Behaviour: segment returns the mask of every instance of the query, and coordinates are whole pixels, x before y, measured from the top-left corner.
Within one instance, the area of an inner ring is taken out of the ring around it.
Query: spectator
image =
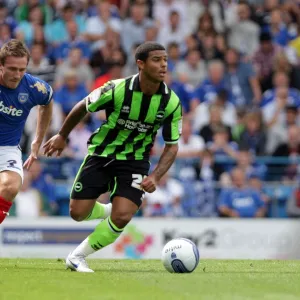
[[[243,170],[247,180],[249,180],[252,178],[256,178],[259,180],[264,180],[266,177],[267,172],[267,168],[265,164],[261,163],[256,163],[254,160],[254,156],[248,149],[244,148],[243,148],[239,150],[237,157],[236,163],[236,167],[242,170]],[[232,185],[231,176],[230,172],[226,172],[222,174],[221,179],[222,186],[228,186]]]
[[[184,40],[187,35],[187,33],[184,25],[180,21],[180,16],[179,12],[175,11],[171,11],[169,17],[169,22],[166,27],[162,27],[159,31],[158,38],[158,42],[165,46],[167,49],[167,46],[171,43],[176,43],[180,46],[181,50],[181,53],[183,53],[185,49],[184,48]]]
[[[44,167],[39,160],[36,160],[32,166],[29,173],[31,177],[32,181],[31,186],[40,192],[41,196],[43,200],[44,206],[48,210],[50,214],[54,215],[57,214],[58,208],[58,206],[56,194],[55,184],[51,175],[45,171]]]
[[[203,42],[203,38],[208,34],[215,34],[217,33],[216,30],[214,26],[214,21],[212,15],[209,13],[211,12],[206,11],[200,16],[198,22],[198,26],[194,34],[195,37],[198,43],[200,44]]]
[[[178,44],[176,42],[172,42],[167,45],[168,62],[168,69],[170,72],[174,72],[175,69],[177,64],[179,63],[181,59],[180,54],[180,49],[179,44]]]
[[[165,16],[170,16],[171,12],[175,11],[179,14],[180,18],[180,23],[179,25],[181,28],[186,26],[188,19],[187,9],[186,5],[183,1],[173,0],[163,0],[159,1],[155,1],[155,3],[153,9],[153,14],[154,18],[158,23],[160,28],[166,28],[168,25],[168,18]]]
[[[202,41],[200,44],[200,50],[202,58],[207,62],[209,62],[213,60],[217,60],[218,59],[223,60],[224,56],[222,52],[220,52],[217,46],[217,41],[216,36],[214,33],[210,32],[203,36]]]
[[[32,45],[31,50],[31,59],[28,64],[28,68],[27,69],[29,73],[47,82],[51,85],[53,85],[54,81],[55,70],[55,66],[50,64],[50,62],[46,55],[45,51],[44,44],[38,43],[36,43]]]
[[[274,88],[266,91],[263,96],[261,104],[261,109],[263,116],[264,121],[266,125],[270,128],[276,125],[282,125],[284,122],[283,118],[284,110],[285,106],[290,105],[296,106],[298,109],[300,106],[300,93],[297,89],[289,88],[289,82],[288,78],[286,74],[281,72],[277,72],[279,73],[275,73],[273,78]]]
[[[8,8],[6,3],[4,2],[6,1],[1,1],[0,4],[0,26],[5,25],[7,25],[8,26],[10,30],[9,31],[13,34],[17,26],[17,22],[16,21],[12,16],[8,14]]]
[[[56,63],[61,64],[69,55],[70,50],[73,48],[78,48],[81,50],[82,54],[82,58],[83,62],[88,63],[91,54],[90,51],[90,46],[87,42],[82,39],[80,35],[78,35],[78,30],[76,22],[73,20],[71,20],[66,23],[66,27],[68,34],[68,39],[64,41],[58,45],[55,51],[55,55]]]
[[[68,148],[67,146],[66,152],[67,156],[76,159],[83,159],[87,154],[87,142],[92,133],[88,128],[84,120],[79,123],[78,124],[70,134],[69,137]]]
[[[194,88],[200,84],[201,84],[204,79],[206,76],[206,68],[205,64],[201,59],[201,58],[200,54],[198,50],[194,49],[195,50],[190,50],[187,55],[186,60],[182,61],[179,62],[176,66],[174,71],[175,75],[175,78],[179,80],[180,82],[185,83],[191,84]]]
[[[92,83],[94,79],[94,75],[92,70],[91,67],[84,63],[82,59],[82,53],[80,49],[78,48],[73,48],[69,53],[68,59],[58,66],[57,69],[55,76],[55,85],[56,89],[60,88],[62,85],[64,80],[65,74],[72,70],[77,73],[79,83],[84,84],[87,90],[90,90]]]
[[[53,22],[45,25],[45,34],[47,42],[53,45],[56,45],[67,40],[68,40],[68,34],[66,24],[70,21],[72,20],[76,22],[78,30],[78,33],[81,34],[84,32],[86,24],[84,17],[76,14],[75,9],[72,3],[71,4],[70,2],[65,4],[63,8],[61,10],[61,16]]]
[[[225,83],[226,86],[230,87],[230,90],[235,99],[236,105],[240,107],[246,106],[250,107],[254,104],[258,104],[261,100],[261,89],[257,78],[254,70],[252,64],[248,63],[244,63],[241,61],[239,53],[235,49],[231,48],[226,51],[225,60],[226,64]]]
[[[179,217],[183,216],[183,213],[181,200],[184,195],[184,190],[182,184],[177,180],[169,177],[167,172],[161,179],[158,184],[155,191],[151,194],[147,193],[144,200],[143,205],[143,216],[148,217]]]
[[[262,33],[260,36],[260,45],[258,50],[254,54],[253,60],[253,64],[259,80],[261,87],[262,91],[265,91],[270,88],[269,83],[269,77],[272,73],[273,66],[277,53],[281,51],[280,47],[273,44],[271,35],[268,33]]]
[[[243,132],[240,137],[239,146],[241,148],[245,148],[250,149],[250,150],[253,155],[257,155],[260,156],[265,154],[266,148],[267,137],[263,126],[261,115],[259,112],[251,112],[246,115],[245,120],[245,129]]]
[[[123,66],[122,62],[115,61],[117,62],[112,61],[108,66],[108,68],[107,72],[102,75],[96,78],[93,84],[92,89],[93,90],[97,88],[102,86],[109,81],[112,80],[118,79],[122,77],[122,66]]]
[[[43,15],[40,6],[37,5],[32,7],[29,12],[29,20],[27,21],[25,20],[19,23],[15,31],[16,38],[22,40],[30,47],[33,41],[34,37],[34,32],[39,29],[37,28],[43,28],[44,25],[43,20]]]
[[[55,101],[61,105],[64,116],[67,116],[68,114],[75,105],[81,100],[85,98],[88,94],[88,92],[84,85],[80,82],[78,78],[78,74],[76,70],[69,70],[65,73],[64,77],[64,81],[61,87],[55,92],[54,97]]]
[[[226,90],[224,78],[224,66],[223,62],[218,60],[213,60],[208,65],[208,77],[195,89],[193,102],[191,107],[196,107],[200,103],[206,102],[210,104],[214,102],[216,98],[217,94],[220,90]],[[227,97],[230,102],[234,103],[234,99],[229,92]]]
[[[230,28],[230,32],[228,38],[228,42],[230,47],[234,48],[244,55],[251,57],[257,50],[259,45],[259,36],[260,30],[258,25],[250,19],[250,8],[248,3],[244,2],[240,2],[238,6],[238,15],[239,21]]]
[[[12,33],[10,28],[8,24],[1,24],[0,27],[0,47],[1,47],[12,38]]]
[[[180,100],[183,109],[183,113],[186,115],[192,114],[191,107],[191,102],[193,93],[193,89],[191,85],[183,83],[180,82],[172,78],[172,76],[170,72],[168,72],[165,78],[165,83],[176,93]]]
[[[220,215],[225,217],[242,218],[255,218],[264,217],[266,213],[266,205],[258,193],[252,189],[246,186],[246,179],[244,171],[239,168],[235,168],[232,172],[231,176],[232,176],[233,187],[228,189],[222,189],[219,198],[218,208]]]
[[[199,157],[204,149],[205,145],[203,138],[198,135],[192,134],[192,124],[190,119],[186,118],[183,121],[182,130],[182,134],[178,142],[179,148],[177,156],[179,158],[195,158]]]
[[[231,163],[227,160],[230,158],[236,159],[236,158],[238,154],[238,145],[234,142],[230,142],[229,139],[228,130],[224,127],[218,127],[214,130],[212,142],[208,142],[207,144],[207,148],[212,152],[217,159],[223,159],[227,165]]]
[[[91,50],[94,51],[104,46],[106,42],[106,37],[111,31],[118,34],[122,31],[122,23],[119,19],[112,16],[111,11],[111,3],[107,0],[99,1],[97,8],[97,15],[91,17],[87,19],[86,24],[86,30],[84,36],[87,41],[91,43]]]
[[[42,4],[41,1],[37,0],[26,0],[25,3],[17,7],[15,11],[15,16],[17,21],[19,22],[26,21],[30,20],[30,12],[32,8],[37,7],[41,10],[42,14],[42,20],[43,24],[49,24],[52,22],[53,18],[53,12],[51,8],[48,4]]]
[[[126,54],[130,54],[130,52],[134,44],[141,43],[145,41],[145,32],[147,28],[154,26],[154,22],[146,17],[146,5],[136,3],[131,6],[130,10],[131,14],[131,17],[124,20],[121,36],[122,46],[126,53]]]
[[[200,130],[200,134],[204,137],[205,141],[211,140],[210,138],[212,135],[212,129],[215,125],[219,126],[219,125],[223,124],[228,127],[229,133],[230,129],[229,127],[235,125],[236,121],[236,110],[233,104],[229,102],[228,96],[228,92],[225,90],[219,90],[216,99],[212,102],[214,103],[204,102],[197,106],[194,112],[194,118],[193,129],[198,132]],[[207,127],[204,129],[205,125]]]

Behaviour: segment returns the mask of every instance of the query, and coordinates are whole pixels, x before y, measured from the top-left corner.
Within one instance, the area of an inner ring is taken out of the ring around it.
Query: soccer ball
[[[191,240],[183,238],[178,238],[170,241],[165,245],[162,251],[162,260],[163,264],[167,271],[171,273],[189,273],[194,271],[197,266],[199,262],[199,252],[196,246]]]

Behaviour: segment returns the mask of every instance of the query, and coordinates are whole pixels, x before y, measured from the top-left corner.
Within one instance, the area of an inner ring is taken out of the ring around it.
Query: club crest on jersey
[[[162,120],[163,119],[165,114],[164,111],[158,111],[156,115],[156,119],[158,120]]]
[[[31,85],[32,88],[36,88],[38,91],[44,93],[42,94],[47,94],[47,89],[44,83],[38,81],[33,85]]]
[[[23,104],[24,103],[28,100],[29,96],[27,93],[19,93],[18,97],[18,101]]]

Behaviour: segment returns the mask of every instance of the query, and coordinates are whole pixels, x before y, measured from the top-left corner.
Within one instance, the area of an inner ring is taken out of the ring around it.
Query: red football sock
[[[8,213],[13,203],[13,202],[8,201],[4,199],[4,198],[0,196],[0,225],[3,222],[6,217],[6,216],[10,215]]]

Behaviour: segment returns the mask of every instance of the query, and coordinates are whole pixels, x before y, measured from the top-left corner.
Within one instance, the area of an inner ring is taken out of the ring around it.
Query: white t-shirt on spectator
[[[121,21],[115,18],[111,18],[108,23],[108,24],[105,23],[97,16],[94,17],[91,17],[87,19],[86,24],[86,33],[93,35],[101,35],[105,33],[107,29],[107,27],[109,27],[114,31],[117,33],[121,33],[122,25]],[[106,44],[105,39],[101,40],[99,40],[94,42],[91,46],[91,50],[93,51],[102,47]]]
[[[199,132],[203,126],[209,123],[210,121],[209,103],[201,103],[196,107],[194,116],[193,127],[193,131],[195,132]],[[235,106],[231,103],[227,102],[224,109],[221,118],[222,116],[222,123],[231,127],[236,124],[236,110]]]
[[[160,204],[164,206],[164,205],[168,205],[172,204],[175,198],[179,197],[183,197],[184,193],[184,191],[183,187],[179,181],[175,179],[171,178],[169,178],[165,186],[162,186],[158,185],[155,192],[146,194],[147,204],[148,205]]]
[[[203,138],[201,136],[195,135],[191,135],[188,141],[188,143],[184,143],[183,138],[181,137],[178,142],[179,150],[180,153],[195,151],[203,151],[205,147],[205,143]]]

